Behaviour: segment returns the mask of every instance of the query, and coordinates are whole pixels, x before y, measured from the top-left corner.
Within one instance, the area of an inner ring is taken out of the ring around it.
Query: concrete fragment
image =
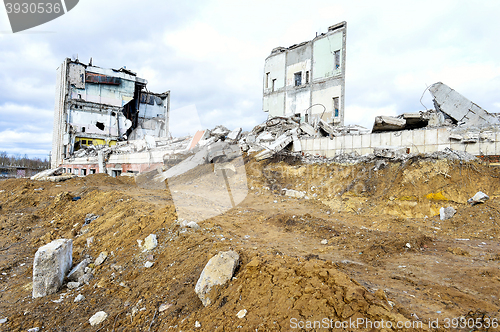
[[[480,191],[467,201],[469,204],[474,205],[481,203],[483,203],[488,200],[489,200],[489,196],[484,193]]]
[[[106,312],[102,311],[99,311],[90,318],[89,321],[90,325],[93,326],[97,325],[103,322],[107,317],[108,316]]]
[[[107,252],[101,252],[97,258],[94,263],[95,266],[99,266],[100,265],[106,260],[108,255]]]
[[[146,268],[151,268],[154,264],[154,263],[150,261],[146,261],[145,265],[143,266]]]
[[[463,96],[445,84],[439,82],[430,86],[429,90],[434,99],[433,101],[436,109],[446,114],[464,126],[476,126],[494,124],[500,124],[500,120]]]
[[[274,140],[274,138],[272,134],[266,131],[263,131],[258,137],[257,135],[256,141],[259,142],[269,142]]]
[[[321,119],[319,119],[319,123],[318,124],[321,129],[322,129],[327,133],[331,135],[334,135],[335,133],[335,129],[330,125],[328,123]]]
[[[0,318],[0,324],[3,324],[7,322],[8,320],[8,318]]]
[[[303,198],[306,194],[306,192],[294,190],[292,189],[285,189],[285,195],[290,197],[299,198]]]
[[[33,327],[35,328],[28,329],[27,332],[36,332],[40,331],[40,328],[38,327]]]
[[[157,182],[162,182],[170,178],[181,175],[190,170],[196,167],[207,163],[208,151],[208,146],[204,146],[197,153],[192,156],[187,158],[178,164],[159,174],[152,179]]]
[[[46,177],[59,175],[63,173],[63,169],[62,167],[58,167],[56,168],[45,170],[34,175],[29,179],[33,180],[41,180]]]
[[[200,328],[201,327],[201,323],[198,321],[196,321],[195,324],[195,328]]]
[[[79,302],[84,300],[85,298],[85,296],[81,294],[80,294],[76,296],[74,300],[74,302]]]
[[[68,282],[66,286],[67,286],[68,289],[73,289],[77,288],[81,286],[81,283],[77,282]]]
[[[309,124],[305,122],[304,122],[300,124],[299,128],[305,133],[311,136],[315,136],[317,133],[317,131]]]
[[[241,319],[245,317],[247,313],[247,310],[245,309],[243,309],[239,311],[236,315],[239,319]]]
[[[32,294],[33,298],[41,297],[55,293],[60,289],[65,276],[71,267],[72,265],[72,240],[68,239],[59,239],[39,248],[35,254],[33,268],[33,290]]]
[[[402,130],[404,129],[406,124],[406,120],[390,116],[376,116],[372,132],[391,131]]]
[[[296,152],[301,152],[302,150],[302,146],[300,141],[297,135],[295,134],[296,135],[292,135],[293,143],[293,151]]]
[[[243,128],[236,128],[228,134],[227,138],[233,141],[235,141],[239,139],[242,129]]]
[[[90,280],[92,280],[93,276],[93,274],[89,272],[87,273],[86,273],[78,279],[78,283],[83,284],[89,284]]]
[[[155,234],[151,234],[145,238],[143,247],[144,249],[144,251],[148,251],[152,250],[157,247],[158,244],[157,239]]]
[[[89,261],[86,259],[85,259],[81,262],[71,270],[67,276],[68,280],[73,281],[77,281],[78,279],[79,278],[85,274],[85,268],[89,265]]]
[[[440,210],[440,220],[446,220],[452,218],[456,212],[456,210],[452,207],[446,207],[448,208],[441,207]]]
[[[168,310],[171,306],[172,308],[172,304],[170,303],[164,303],[160,305],[158,311],[161,312]]]
[[[323,239],[320,243],[323,245],[327,245],[328,244],[328,240],[327,239]]]
[[[292,137],[285,134],[284,134],[279,137],[270,145],[263,151],[256,155],[255,158],[257,161],[265,159],[272,157],[273,154],[278,152],[282,150],[287,146],[293,141]]]
[[[229,251],[225,252],[222,252],[211,258],[203,270],[199,278],[195,287],[195,291],[205,307],[206,306],[210,305],[214,299],[210,298],[210,293],[213,287],[223,285],[231,279],[236,268],[239,262],[239,256],[237,252],[233,251]]]
[[[406,148],[404,147],[382,146],[380,147],[375,147],[373,151],[373,154],[377,157],[389,158],[393,158],[401,156],[406,154]]]

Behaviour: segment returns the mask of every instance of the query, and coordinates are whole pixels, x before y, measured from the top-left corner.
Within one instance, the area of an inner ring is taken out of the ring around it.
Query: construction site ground
[[[483,163],[420,159],[416,157],[403,162],[378,161],[360,165],[305,164],[293,158],[271,159],[258,162],[245,155],[245,164],[236,171],[247,173],[248,195],[241,203],[217,216],[198,222],[200,229],[182,228],[168,187],[139,186],[132,177],[113,178],[101,173],[58,183],[17,179],[0,181],[0,319],[8,318],[0,327],[0,331],[24,331],[37,327],[42,331],[334,331],[500,330],[494,323],[500,321],[500,168]],[[94,259],[103,251],[108,253],[107,261],[93,269],[94,278],[89,284],[70,290],[64,286],[57,294],[32,299],[32,270],[34,254],[40,246],[59,238],[73,239],[73,266],[88,255]],[[210,257],[227,250],[236,250],[240,256],[240,263],[232,280],[212,292],[213,304],[205,308],[193,288]],[[145,239],[150,234],[156,234],[159,246],[150,252],[143,252],[136,241]],[[491,197],[485,203],[471,206],[466,201],[480,190]],[[98,326],[90,326],[88,319],[98,311],[105,311],[109,317]],[[450,220],[439,220],[439,208],[453,206],[458,211]],[[196,176],[213,170],[213,164],[199,166],[182,177]],[[306,198],[295,198],[283,195],[285,188],[306,192]],[[359,319],[369,320],[374,326],[339,326]],[[86,215],[91,213],[100,216],[84,227]],[[78,293],[86,296],[82,302],[73,302]],[[244,318],[237,318],[237,312],[247,309]],[[154,262],[152,268],[143,267],[147,260]]]

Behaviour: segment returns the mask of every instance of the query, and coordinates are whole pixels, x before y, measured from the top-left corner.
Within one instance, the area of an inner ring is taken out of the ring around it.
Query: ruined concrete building
[[[51,166],[56,167],[62,164],[65,159],[69,158],[81,149],[98,146],[115,146],[119,141],[136,140],[148,137],[168,137],[168,120],[170,100],[170,92],[160,93],[152,93],[146,90],[147,81],[139,77],[133,72],[125,68],[115,69],[106,69],[67,58],[57,70],[56,96],[53,135],[52,158]]]
[[[343,125],[344,121],[345,69],[346,49],[346,22],[342,22],[328,28],[327,32],[316,36],[313,40],[294,45],[287,48],[281,47],[276,47],[266,59],[264,69],[263,102],[263,110],[268,113],[269,117],[300,115],[301,122],[312,123],[321,119],[329,125]]]

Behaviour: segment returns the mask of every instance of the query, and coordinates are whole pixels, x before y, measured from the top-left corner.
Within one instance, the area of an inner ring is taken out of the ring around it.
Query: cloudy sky
[[[329,25],[347,20],[346,105],[346,124],[358,124],[371,128],[375,115],[395,115],[424,109],[420,102],[421,95],[428,85],[440,80],[491,112],[500,112],[500,45],[498,36],[500,1],[421,1],[409,3],[405,1],[259,1],[231,1],[105,0],[82,0],[74,9],[57,19],[24,32],[12,34],[5,8],[0,7],[0,151],[16,154],[44,157],[50,154],[55,94],[56,69],[65,58],[77,54],[81,62],[88,62],[92,56],[94,66],[117,68],[125,66],[149,81],[148,90],[158,92],[171,90],[172,110],[197,110],[202,127],[210,128],[220,123],[230,128],[241,127],[247,130],[266,119],[266,113],[262,112],[262,81],[264,60],[274,47],[291,45],[312,39],[316,33],[326,32]],[[433,107],[428,92],[422,100],[426,107]],[[195,132],[172,122],[176,131]]]

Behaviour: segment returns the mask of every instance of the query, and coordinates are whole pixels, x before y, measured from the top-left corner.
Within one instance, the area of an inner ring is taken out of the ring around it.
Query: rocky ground
[[[403,331],[426,330],[497,330],[500,318],[500,169],[483,163],[423,159],[416,157],[404,162],[375,161],[352,166],[339,164],[304,164],[294,158],[270,159],[258,162],[246,155],[245,162],[237,172],[247,174],[248,195],[239,205],[219,215],[197,223],[200,228],[186,225],[189,220],[179,220],[176,209],[185,209],[190,203],[175,207],[168,187],[139,185],[130,177],[111,178],[100,173],[56,183],[21,179],[0,181],[0,331],[6,331],[129,331],[284,331],[303,330],[311,331],[344,330],[348,331],[391,330]],[[89,257],[89,280],[71,290],[66,282],[58,293],[32,299],[33,258],[39,247],[59,238],[73,239],[73,266]],[[218,253],[231,250],[239,253],[239,264],[231,281],[211,291],[212,303],[205,307],[195,292],[195,286],[207,262]],[[484,203],[472,206],[466,201],[480,190],[491,198]],[[195,178],[212,170],[211,165],[203,165],[182,176]],[[144,241],[151,233],[156,235],[159,244],[150,251],[144,251]],[[439,208],[452,206],[457,212],[451,219],[440,220]],[[91,326],[88,320],[100,310],[108,315],[101,323]],[[288,196],[285,189],[297,190],[302,198]],[[96,260],[103,251],[108,256],[100,265]],[[352,322],[364,322],[353,327]]]

